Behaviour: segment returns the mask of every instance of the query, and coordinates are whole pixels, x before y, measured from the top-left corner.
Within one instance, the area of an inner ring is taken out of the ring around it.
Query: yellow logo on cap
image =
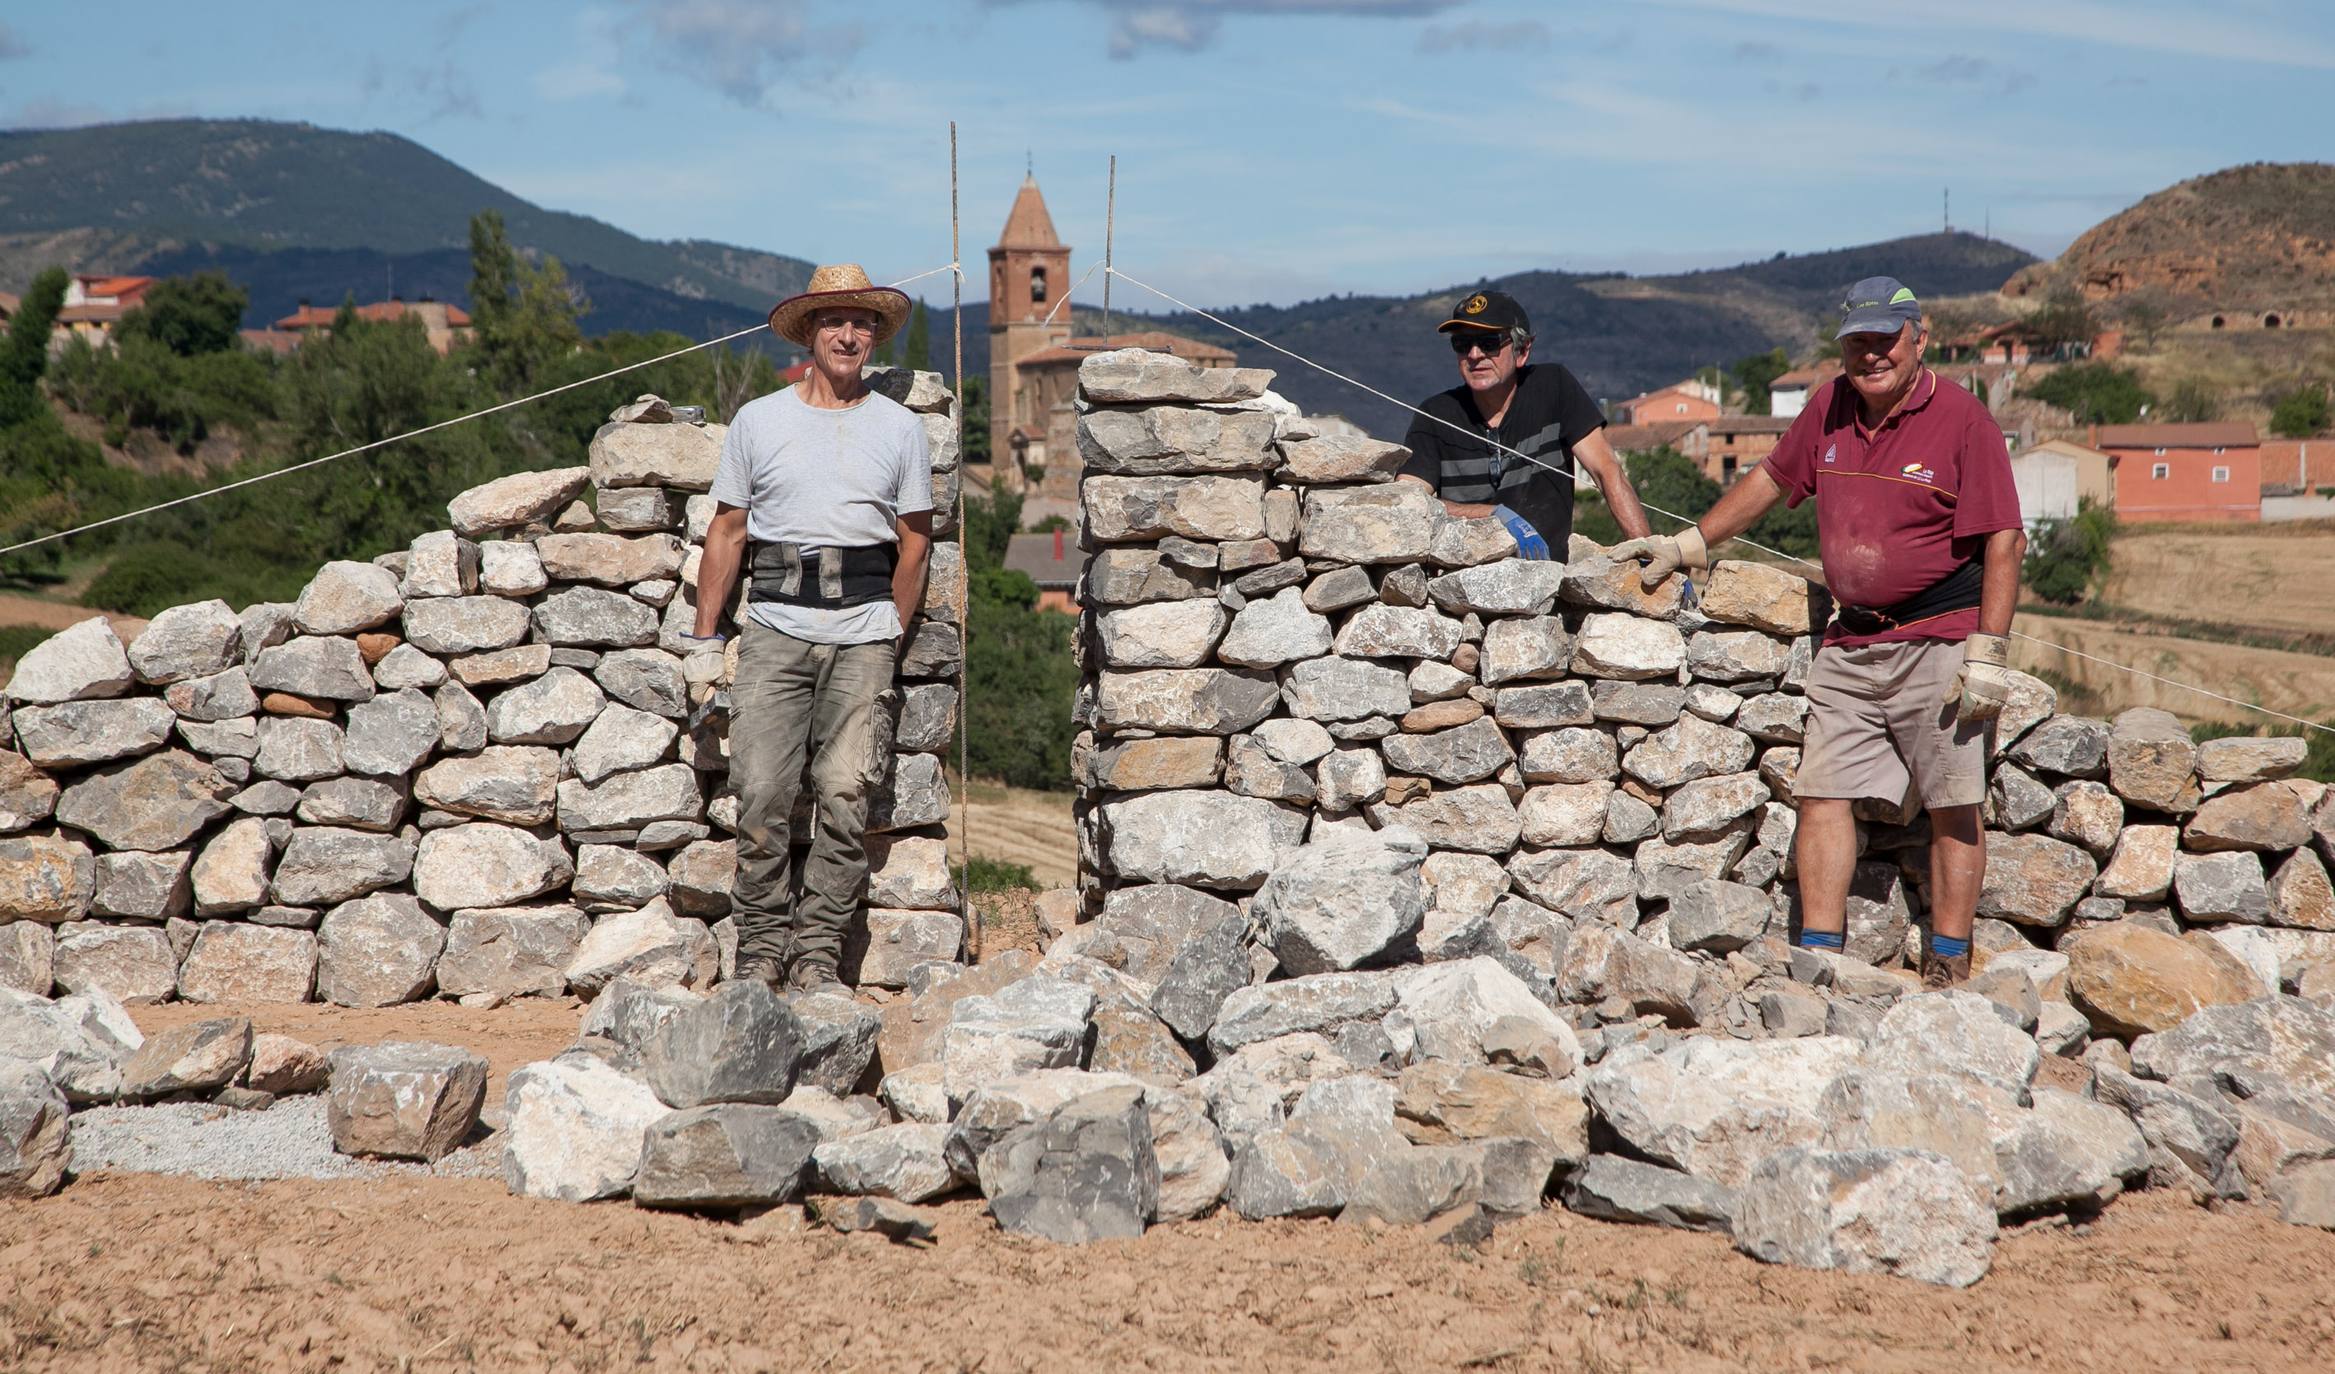
[[[1471,297],[1462,308],[1462,313],[1469,315],[1481,314],[1488,306],[1488,298],[1482,294],[1478,294]]]

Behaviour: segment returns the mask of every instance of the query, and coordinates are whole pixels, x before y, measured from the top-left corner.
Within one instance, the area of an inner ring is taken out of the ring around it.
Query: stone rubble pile
[[[591,441],[588,466],[508,476],[454,498],[450,525],[374,562],[325,565],[295,603],[233,609],[217,601],[166,609],[127,646],[97,617],[51,637],[21,659],[0,705],[0,989],[107,994],[124,1003],[308,1001],[372,1007],[438,995],[480,1004],[520,995],[592,994],[614,978],[705,987],[734,963],[735,796],[726,785],[726,720],[701,709],[720,661],[685,644],[723,426],[611,422]],[[940,756],[954,729],[966,583],[954,525],[959,466],[951,398],[937,374],[884,371],[870,380],[923,418],[934,449],[936,530],[926,614],[900,655],[893,763],[872,804],[869,938],[847,969],[862,983],[898,987],[914,964],[955,958],[963,936],[940,828],[950,809]]]

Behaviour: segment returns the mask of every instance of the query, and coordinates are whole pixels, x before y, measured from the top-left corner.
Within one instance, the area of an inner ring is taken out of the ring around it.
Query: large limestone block
[[[726,1103],[669,1113],[646,1129],[639,1168],[631,1193],[639,1206],[717,1211],[774,1205],[793,1200],[812,1171],[812,1152],[821,1141],[817,1126],[807,1116],[783,1107]]]
[[[428,832],[421,837],[412,875],[417,896],[440,911],[513,905],[566,886],[574,872],[572,859],[558,839],[544,839],[520,828],[479,820]]]
[[[2063,923],[2074,906],[2085,895],[2098,871],[2090,854],[2075,846],[2039,834],[1989,836],[1978,914],[2023,925],[2053,927]]]
[[[16,1062],[51,1079],[72,1103],[111,1102],[119,1093],[122,1069],[144,1040],[118,999],[98,989],[48,1000],[45,987],[40,991],[0,988],[0,1066]],[[0,932],[22,928],[0,925]]]
[[[1465,637],[1461,621],[1427,607],[1407,607],[1379,603],[1357,610],[1336,633],[1335,652],[1348,658],[1411,658],[1441,661],[1449,658]]]
[[[487,1059],[465,1048],[425,1042],[396,1041],[370,1046],[347,1046],[333,1052],[326,1112],[335,1150],[344,1154],[434,1161],[460,1147],[477,1124],[488,1075]]]
[[[62,1185],[72,1156],[68,1136],[69,1105],[64,1095],[45,1073],[20,1062],[0,1060],[0,1200],[41,1198],[56,1192]]]
[[[1169,600],[1212,599],[1216,596],[1216,574],[1213,567],[1196,568],[1165,560],[1155,548],[1130,546],[1096,549],[1087,561],[1082,580],[1083,602],[1098,606],[1122,606]]]
[[[1588,677],[1631,680],[1671,679],[1687,662],[1686,640],[1675,625],[1623,613],[1605,612],[1586,616],[1573,646],[1573,672]]]
[[[2322,1114],[2335,1109],[2335,1011],[2296,997],[2266,997],[2205,1008],[2168,1030],[2139,1037],[2132,1044],[2133,1072],[2168,1084],[2200,1079],[2220,1085],[2238,1101],[2286,1096],[2310,1104]]]
[[[350,708],[340,750],[342,763],[352,773],[384,777],[401,777],[420,765],[440,743],[440,722],[433,701],[420,690],[409,688],[382,694]]]
[[[437,990],[446,997],[558,996],[566,989],[565,971],[590,928],[590,920],[572,905],[558,904],[455,911],[436,970]]]
[[[1680,716],[1675,723],[1646,737],[1623,757],[1621,769],[1631,777],[1651,787],[1667,789],[1705,778],[1741,773],[1750,767],[1757,752],[1756,744],[1744,733],[1690,714]]]
[[[29,829],[52,816],[60,789],[59,784],[19,753],[0,751],[0,836]]]
[[[1677,614],[1683,599],[1682,579],[1666,578],[1650,591],[1643,586],[1643,565],[1634,560],[1619,564],[1603,554],[1591,552],[1572,559],[1566,564],[1561,596],[1565,604],[1609,611],[1619,611],[1666,620]]]
[[[1298,660],[1315,658],[1331,649],[1332,637],[1329,619],[1304,606],[1302,590],[1292,585],[1269,597],[1252,600],[1234,617],[1230,628],[1216,648],[1216,656],[1222,662],[1250,668],[1267,669]]]
[[[589,677],[570,667],[555,666],[539,677],[498,694],[487,706],[487,732],[495,743],[510,745],[564,745],[576,740],[608,704],[605,695]]]
[[[863,986],[898,988],[908,986],[911,972],[922,963],[954,963],[964,943],[964,923],[953,911],[894,909],[870,906],[865,915],[867,942],[854,981]]]
[[[409,895],[380,893],[340,904],[326,913],[318,929],[317,991],[321,1000],[348,1007],[378,1007],[419,1000],[433,988],[435,964],[445,944],[446,930]]]
[[[1397,829],[1360,834],[1334,831],[1297,850],[1275,868],[1259,891],[1252,910],[1264,938],[1286,973],[1300,975],[1348,970],[1380,956],[1417,931],[1426,909],[1426,895],[1419,871],[1427,846],[1415,833]]]
[[[0,840],[0,917],[8,921],[28,920],[54,924],[79,920],[88,913],[96,891],[96,859],[88,846],[77,839],[62,835],[32,835]]]
[[[450,597],[470,595],[479,591],[480,550],[476,543],[449,530],[439,530],[420,535],[408,549],[400,589],[408,600],[418,597]]]
[[[1588,1074],[1585,1087],[1590,1105],[1622,1139],[1643,1156],[1730,1187],[1742,1188],[1762,1159],[1780,1150],[1817,1144],[1824,1126],[1817,1107],[1828,1084],[1858,1062],[1862,1046],[1843,1036],[1811,1036],[1797,1039],[1758,1041],[1694,1039],[1656,1053],[1610,1054]]]
[[[1494,782],[1441,789],[1405,802],[1370,801],[1364,808],[1371,824],[1382,829],[1396,825],[1408,827],[1426,840],[1431,849],[1505,856],[1515,848],[1521,831],[1521,819],[1505,788]]]
[[[661,487],[696,492],[709,490],[718,467],[725,426],[612,422],[600,428],[589,443],[590,479],[600,488]]]
[[[1089,742],[1073,751],[1073,768],[1085,786],[1108,791],[1131,791],[1212,786],[1223,773],[1225,740],[1211,736],[1161,736],[1118,740],[1099,745]]]
[[[1081,496],[1092,538],[1103,541],[1156,540],[1172,535],[1201,540],[1230,541],[1263,537],[1264,481],[1253,477],[1165,477],[1093,476],[1081,482]]]
[[[236,788],[209,763],[193,755],[173,749],[101,768],[66,787],[56,806],[57,824],[84,832],[110,849],[158,851],[182,846],[211,821],[226,813]]]
[[[1441,784],[1458,785],[1480,781],[1502,771],[1515,757],[1503,732],[1490,718],[1480,716],[1460,726],[1425,734],[1400,734],[1388,737],[1381,746],[1388,767],[1397,773],[1425,777]]]
[[[1163,668],[1195,669],[1207,663],[1231,619],[1226,609],[1217,602],[1196,600],[1154,602],[1102,612],[1095,620],[1105,665],[1122,669]],[[1323,649],[1327,643],[1327,620],[1322,625]]]
[[[1263,396],[1274,375],[1270,369],[1232,368],[1205,368],[1173,355],[1140,348],[1124,348],[1095,353],[1080,363],[1079,388],[1084,399],[1098,405],[1154,405],[1162,403],[1219,404],[1253,400]]]
[[[1736,1192],[1731,1229],[1738,1249],[1768,1263],[1905,1277],[1943,1286],[1967,1287],[1986,1276],[1998,1227],[1994,1210],[1945,1157],[1921,1151],[1880,1149],[1839,1152],[1791,1148],[1763,1162]]]
[[[294,625],[301,634],[325,636],[351,635],[386,623],[397,617],[405,604],[396,572],[367,562],[337,561],[324,564],[303,590],[294,608]]]
[[[2198,751],[2186,728],[2171,713],[2154,708],[2136,707],[2119,714],[2112,723],[2108,747],[2108,775],[2111,786],[2126,801],[2158,811],[2183,815],[2197,808],[2200,793],[2195,772]]]
[[[910,1203],[927,1201],[953,1190],[959,1182],[944,1155],[947,1125],[904,1122],[886,1128],[820,1143],[812,1152],[819,1176],[828,1190],[852,1196],[887,1197]]]
[[[465,596],[418,598],[405,604],[403,622],[408,640],[414,647],[435,655],[446,656],[498,651],[517,645],[526,638],[531,622],[528,606],[500,595],[473,595]]]
[[[401,836],[377,834],[339,827],[314,826],[296,828],[282,850],[273,875],[270,893],[276,903],[289,906],[320,906],[347,901],[405,881],[411,874],[418,842]]]
[[[2173,889],[2183,915],[2193,922],[2237,921],[2260,924],[2270,915],[2270,901],[2260,856],[2249,851],[2206,855],[2184,854],[2176,856]]]
[[[182,850],[157,853],[129,851],[98,856],[97,885],[91,911],[98,915],[153,920],[185,917],[191,905],[191,891],[186,880],[192,855]]]
[[[1139,1237],[1158,1213],[1162,1171],[1154,1150],[1152,1125],[1141,1085],[1122,1085],[1087,1093],[1055,1110],[1044,1121],[1021,1127],[982,1154],[977,1168],[981,1187],[1002,1230],[1069,1244]]]
[[[570,1054],[555,1060],[525,1065],[511,1074],[505,1096],[504,1178],[511,1193],[574,1202],[623,1195],[630,1190],[641,1160],[645,1130],[669,1112],[647,1084],[588,1054]]]
[[[1580,1060],[1579,1043],[1570,1025],[1554,1013],[1505,965],[1492,957],[1478,956],[1401,970],[1396,979],[1397,1003],[1381,1023],[1399,1053],[1416,1059],[1475,1065],[1517,1061],[1511,1052],[1530,1045],[1532,1063],[1552,1078],[1567,1077]]]
[[[1517,558],[1460,569],[1429,580],[1428,595],[1442,610],[1454,615],[1473,613],[1484,615],[1545,615],[1553,606],[1569,571],[1565,564]]]
[[[668,533],[654,533],[636,537],[599,533],[554,533],[536,539],[535,549],[548,577],[556,581],[589,583],[609,587],[626,587],[639,582],[676,577],[681,571],[684,553],[682,541]]]
[[[584,938],[564,972],[571,992],[591,997],[620,976],[651,988],[703,988],[713,983],[719,964],[714,938],[702,922],[676,916],[665,899],[657,899],[638,910],[601,917]]]
[[[1109,870],[1122,878],[1246,891],[1256,888],[1303,841],[1305,814],[1265,800],[1207,791],[1162,791],[1113,800],[1098,807],[1103,849]]]
[[[1803,577],[1769,564],[1723,559],[1714,565],[1701,591],[1699,610],[1709,619],[1787,636],[1807,635],[1812,629],[1811,600],[1812,584]]]
[[[1511,879],[1517,891],[1540,905],[1574,918],[1600,920],[1617,925],[1633,924],[1637,909],[1638,886],[1633,862],[1600,848],[1523,850],[1510,863]]]
[[[53,959],[53,974],[56,985],[66,993],[101,992],[124,1004],[152,1004],[168,1000],[176,990],[178,960],[162,928],[151,926],[111,926],[77,920],[58,927]]]
[[[261,692],[283,692],[320,701],[355,702],[367,700],[376,692],[371,670],[354,640],[339,636],[299,636],[259,651],[247,670],[252,687]]]
[[[49,926],[28,919],[0,923],[0,991],[17,991],[45,998],[54,986],[54,961],[55,935]]]
[[[568,832],[633,829],[661,820],[696,821],[704,814],[704,800],[695,770],[686,764],[675,763],[610,775],[595,786],[573,777],[559,784],[557,791],[557,811],[561,829]]]
[[[1865,1056],[1868,1066],[1903,1074],[1950,1071],[1965,1073],[2010,1085],[2014,1092],[2031,1084],[2040,1065],[2040,1052],[2034,1039],[2003,1019],[1989,999],[1967,991],[1951,990],[1903,998],[1886,1011],[1869,1039]]]
[[[2312,834],[2307,809],[2295,783],[2278,781],[2233,787],[2204,801],[2183,827],[2182,847],[2194,852],[2254,851],[2286,851],[2309,844]]]
[[[261,718],[257,726],[258,751],[253,760],[253,770],[261,777],[288,783],[315,782],[340,775],[345,769],[343,750],[345,738],[342,728],[328,720],[270,716]]]
[[[1284,440],[1279,447],[1284,463],[1280,476],[1283,481],[1300,484],[1323,483],[1382,483],[1392,481],[1410,456],[1410,451],[1402,446],[1358,435],[1324,435],[1312,438]]]
[[[1564,676],[1575,661],[1575,637],[1565,629],[1563,619],[1553,616],[1496,619],[1485,631],[1478,672],[1487,686]]]
[[[1280,461],[1272,447],[1274,416],[1263,412],[1220,412],[1177,406],[1162,406],[1135,410],[1094,408],[1079,417],[1076,427],[1077,446],[1086,472],[1135,476],[1269,471]]]
[[[320,946],[315,932],[226,921],[204,921],[178,973],[178,997],[187,1002],[270,1003],[298,1003],[307,1001],[313,993]]]
[[[1238,988],[1225,999],[1207,1039],[1219,1062],[1248,1046],[1306,1032],[1330,1032],[1347,1023],[1376,1021],[1396,1005],[1401,991],[1397,974],[1381,971],[1359,971],[1311,975]]]
[[[2203,742],[2198,747],[2197,770],[2202,782],[2249,783],[2290,777],[2306,760],[2309,742],[2299,737],[2252,738],[2248,737],[2230,737]]]
[[[642,1073],[662,1101],[674,1108],[691,1108],[725,1101],[776,1105],[793,1093],[806,1041],[805,1026],[792,1007],[758,980],[725,982],[702,1000],[680,1010],[656,1029],[642,1052]]]
[[[104,617],[94,616],[40,641],[18,659],[4,695],[17,703],[44,704],[120,696],[131,689],[136,678],[122,641]]]
[[[1375,716],[1398,716],[1410,710],[1409,678],[1400,668],[1343,657],[1327,656],[1298,662],[1289,668],[1278,690],[1293,715],[1315,721],[1359,721]],[[1106,675],[1103,686],[1107,698],[1110,678]],[[1256,723],[1262,714],[1238,727]],[[1264,709],[1269,712],[1273,703],[1268,701]]]
[[[2152,902],[2164,900],[2171,888],[2177,854],[2179,829],[2169,825],[2134,825],[2123,828],[2108,861],[2094,884],[2095,895],[2129,901]]]
[[[233,1082],[248,1065],[252,1040],[251,1022],[242,1018],[220,1018],[171,1027],[145,1040],[122,1068],[122,1098],[131,1101],[149,1101],[186,1094],[206,1095]]]
[[[2061,942],[2058,950],[2069,958],[2068,987],[2070,998],[2100,1033],[2122,1037],[2169,1029],[2206,1007],[2246,1001],[2260,991],[2241,965],[2232,960],[2216,960],[2205,947],[2131,922],[2117,922],[2076,932]]]
[[[1101,673],[1096,694],[1097,725],[1104,730],[1138,729],[1170,732],[1225,735],[1249,728],[1269,716],[1278,703],[1282,689],[1270,673],[1244,669],[1194,668]]]
[[[1429,490],[1415,483],[1397,482],[1383,485],[1307,489],[1301,508],[1298,551],[1303,557],[1357,564],[1402,564],[1418,562],[1430,555],[1439,526],[1447,520],[1440,503]]]
[[[215,599],[165,609],[157,613],[126,650],[129,661],[140,681],[156,686],[223,673],[244,663],[241,620],[225,602]]]
[[[145,754],[166,744],[178,717],[164,701],[150,697],[100,699],[18,708],[13,715],[17,743],[31,763],[47,769],[68,769]]]
[[[552,748],[493,745],[473,755],[439,759],[414,777],[413,792],[416,803],[442,811],[523,826],[540,825],[553,819],[561,764],[558,752]]]
[[[624,648],[647,646],[658,642],[657,611],[622,592],[587,586],[573,586],[540,599],[531,610],[535,639],[557,647]]]
[[[472,538],[509,528],[546,523],[579,496],[592,475],[590,467],[579,466],[513,474],[465,491],[449,502],[448,511],[455,534]]]

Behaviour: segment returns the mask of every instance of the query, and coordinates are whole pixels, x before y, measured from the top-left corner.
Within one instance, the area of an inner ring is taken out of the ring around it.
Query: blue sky
[[[815,0],[621,0],[583,5],[412,0],[365,6],[220,1],[200,6],[87,1],[0,10],[0,127],[185,115],[270,117],[401,133],[539,204],[595,215],[647,237],[707,237],[819,260],[860,259],[882,281],[948,261],[947,121],[958,121],[969,293],[1029,158],[1081,273],[1102,250],[1106,158],[1118,154],[1118,265],[1201,304],[1289,302],[1334,292],[1415,292],[1530,267],[1662,271],[1862,243],[1936,228],[1950,187],[1953,221],[2048,255],[2107,214],[2179,179],[2245,161],[2324,158],[2335,9],[2316,0],[2034,0],[1919,6],[1760,0],[1646,0],[1598,5],[1504,0],[899,0],[886,7]]]

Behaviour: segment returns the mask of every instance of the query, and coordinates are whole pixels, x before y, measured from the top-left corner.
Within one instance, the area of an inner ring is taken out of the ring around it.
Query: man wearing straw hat
[[[711,492],[718,506],[704,540],[692,639],[714,647],[741,574],[747,586],[731,700],[731,774],[738,798],[738,870],[733,899],[739,926],[738,974],[790,992],[836,990],[844,934],[867,880],[865,829],[871,786],[882,776],[891,739],[887,711],[899,642],[922,602],[931,535],[931,460],[923,423],[905,407],[867,388],[861,375],[872,351],[898,331],[912,309],[905,293],[873,285],[859,265],[819,266],[805,290],[771,311],[771,331],[810,351],[811,371],[801,383],[743,406],[730,425]],[[813,798],[799,903],[792,898],[790,821],[807,759]]]
[[[1709,567],[1708,548],[1745,530],[1776,502],[1819,497],[1818,530],[1824,575],[1838,608],[1808,676],[1806,738],[1794,788],[1799,816],[1795,848],[1803,910],[1802,946],[1840,951],[1858,844],[1852,801],[1869,797],[1895,804],[1918,795],[1930,816],[1930,931],[1922,960],[1923,986],[1940,989],[1968,978],[1974,917],[1986,864],[1981,810],[1992,725],[2010,696],[2009,638],[2026,542],[2002,431],[1983,403],[1923,365],[1929,331],[1914,293],[1892,278],[1875,276],[1851,287],[1839,329],[1844,374],[1813,397],[1767,460],[1740,479],[1698,523],[1674,537],[1643,538],[1614,548],[1615,558],[1643,558],[1649,588],[1675,569]]]

